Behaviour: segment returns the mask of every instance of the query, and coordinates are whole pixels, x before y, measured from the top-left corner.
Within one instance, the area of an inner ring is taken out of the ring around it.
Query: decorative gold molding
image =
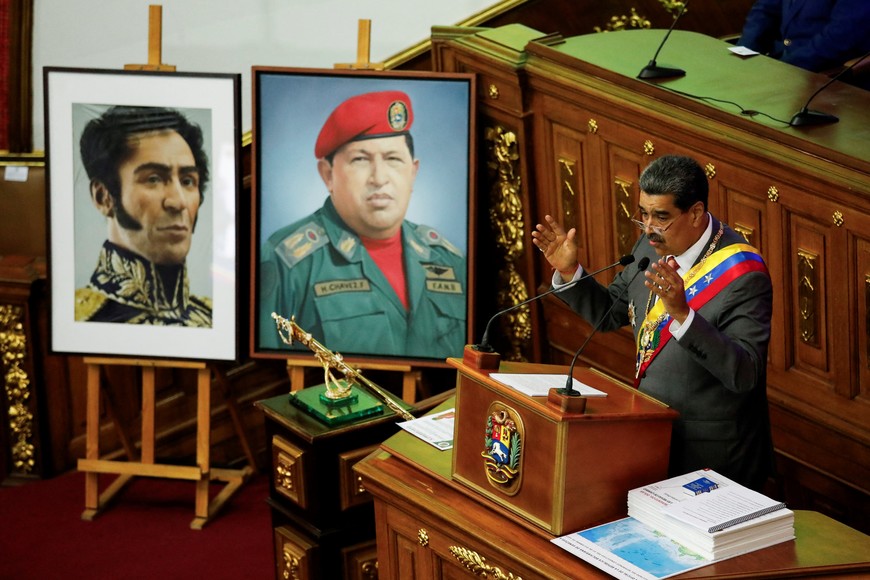
[[[522,182],[519,172],[520,159],[516,134],[500,126],[486,127],[485,138],[489,148],[487,164],[491,178],[489,215],[492,225],[495,242],[503,257],[504,264],[499,273],[499,284],[496,299],[499,311],[527,300],[528,292],[516,264],[524,254],[525,225],[521,195]],[[501,325],[510,344],[507,352],[503,353],[505,360],[526,360],[522,350],[532,337],[529,307],[523,306],[502,316]]]
[[[577,205],[576,193],[579,187],[576,170],[577,161],[559,155],[557,161],[560,178],[560,195],[564,226],[567,230],[577,226],[577,216],[574,209]]]
[[[770,185],[767,191],[768,200],[774,203],[777,203],[779,198],[779,192],[777,187],[773,185]]]
[[[865,341],[867,351],[865,352],[867,368],[870,368],[870,274],[865,274],[865,279],[864,283],[865,287]]]
[[[359,570],[360,570],[360,577],[366,580],[377,580],[379,575],[378,565],[378,561],[376,558],[361,562]]]
[[[844,226],[844,217],[841,211],[835,211],[832,217],[833,222],[835,226],[840,227]]]
[[[307,507],[307,496],[304,484],[304,451],[300,449],[276,435],[272,440],[272,448],[275,490],[285,496],[298,505],[303,508]]]
[[[355,464],[377,449],[379,445],[371,445],[339,454],[338,458],[339,464],[339,480],[340,488],[339,492],[341,509],[346,510],[354,506],[370,502],[372,498],[365,488],[362,477],[354,472],[353,468]]]
[[[23,308],[15,305],[0,305],[0,353],[5,373],[3,379],[7,399],[12,471],[21,474],[30,474],[35,466],[35,447],[32,441],[33,435],[33,415],[29,407],[29,402],[31,395],[31,384],[23,365],[26,355],[26,337],[23,324]]]
[[[651,156],[655,154],[655,147],[654,143],[650,140],[645,140],[643,144],[643,153],[648,156]]]
[[[598,130],[598,124],[596,119],[589,119],[587,125],[588,133],[593,134],[597,134]]]
[[[819,298],[818,289],[819,285],[818,262],[818,255],[799,249],[797,254],[798,266],[798,328],[801,341],[812,346],[818,346],[818,326]]]
[[[711,180],[715,178],[717,173],[715,165],[711,163],[707,163],[704,168],[705,173],[708,179]]]
[[[731,228],[738,233],[751,245],[753,245],[754,228],[740,224],[741,223],[734,223]]]
[[[299,580],[311,578],[313,570],[310,556],[311,550],[316,547],[297,534],[291,526],[286,525],[274,528],[274,539],[276,551],[281,560],[275,562],[277,571],[284,580]]]
[[[615,225],[617,237],[617,243],[620,255],[630,254],[636,237],[636,226],[631,222],[631,217],[634,212],[631,203],[631,192],[633,183],[617,176],[614,180],[614,205],[617,209],[615,217]]]
[[[417,536],[419,545],[423,547],[428,547],[429,543],[429,538],[428,531],[424,528],[419,528]]]
[[[639,15],[633,6],[630,10],[630,16],[624,15],[619,16],[615,15],[611,17],[607,24],[603,28],[598,26],[593,27],[593,30],[598,33],[605,32],[619,31],[627,29],[647,29],[651,28],[651,22],[645,17]]]
[[[454,557],[469,571],[477,576],[485,578],[492,578],[496,580],[522,580],[522,578],[511,573],[504,573],[498,567],[492,566],[487,564],[485,558],[481,556],[476,552],[467,548],[459,546],[450,546],[449,550]]]
[[[490,99],[496,100],[500,97],[500,93],[497,85],[491,83],[488,87],[487,94]]]
[[[676,18],[679,14],[685,10],[687,11],[686,6],[686,1],[682,0],[659,0],[660,4],[670,13],[672,17]]]
[[[286,580],[297,580],[301,578],[300,573],[300,560],[285,543],[282,550],[283,561],[282,578]]]

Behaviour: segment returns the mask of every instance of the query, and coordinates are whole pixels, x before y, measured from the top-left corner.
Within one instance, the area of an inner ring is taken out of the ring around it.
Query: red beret
[[[346,143],[356,140],[393,136],[407,133],[413,123],[413,113],[408,95],[401,91],[383,91],[356,95],[342,102],[330,115],[322,127],[315,145],[315,155],[318,159],[327,156]]]

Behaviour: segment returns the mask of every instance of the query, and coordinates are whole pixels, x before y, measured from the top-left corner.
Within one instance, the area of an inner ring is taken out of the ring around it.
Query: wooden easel
[[[338,69],[373,70],[384,70],[384,63],[370,63],[370,56],[371,20],[361,18],[358,22],[358,37],[357,60],[355,63],[336,63],[333,68]]]
[[[149,5],[149,37],[148,60],[148,64],[128,64],[124,66],[124,70],[144,70],[165,71],[174,72],[176,69],[175,65],[169,65],[161,63],[162,57],[162,5]]]
[[[253,474],[256,462],[245,434],[236,402],[223,373],[204,362],[195,362],[85,357],[84,361],[87,367],[86,457],[78,462],[78,470],[85,472],[85,508],[81,518],[90,521],[101,511],[134,476],[160,477],[195,481],[195,517],[189,527],[200,530],[217,512],[237,489]],[[155,463],[155,374],[158,367],[197,370],[197,417],[196,466],[183,466]],[[124,365],[142,368],[142,401],[141,452],[137,461],[133,443],[121,422],[107,393],[107,406],[129,461],[102,460],[99,452],[101,368],[105,365]],[[223,394],[237,434],[240,438],[249,465],[242,469],[211,469],[210,462],[211,377],[213,372]],[[147,64],[125,64],[125,70],[175,71],[176,66],[161,64],[162,24],[162,5],[150,5],[149,10],[149,52]],[[99,490],[99,477],[101,473],[119,475],[100,495]],[[209,484],[213,480],[227,482],[215,498],[209,501]]]
[[[361,18],[358,22],[358,36],[357,59],[356,63],[337,63],[333,66],[336,69],[371,70],[384,70],[384,63],[370,63],[371,20]],[[416,403],[416,394],[421,378],[421,371],[412,369],[411,365],[384,363],[376,363],[364,365],[354,365],[361,370],[383,370],[403,373],[402,399],[408,403]],[[305,387],[304,381],[305,368],[319,367],[320,363],[315,360],[308,361],[302,360],[297,361],[287,360],[287,370],[291,383],[291,392],[299,391]]]
[[[195,517],[189,527],[200,530],[217,512],[229,498],[254,472],[253,463],[242,469],[214,469],[210,468],[211,367],[204,362],[194,362],[86,357],[84,361],[87,367],[86,457],[78,462],[78,470],[85,472],[85,508],[81,518],[90,521],[96,517],[100,512],[134,476],[157,477],[195,481]],[[197,375],[197,421],[196,466],[185,466],[155,463],[155,382],[156,368],[196,369]],[[129,461],[101,460],[99,447],[101,370],[102,365],[122,365],[142,368],[142,402],[141,451],[138,462],[131,458],[132,445],[126,444]],[[101,473],[120,475],[103,492],[99,493],[99,477]],[[226,486],[209,502],[209,483],[213,480],[226,482]]]

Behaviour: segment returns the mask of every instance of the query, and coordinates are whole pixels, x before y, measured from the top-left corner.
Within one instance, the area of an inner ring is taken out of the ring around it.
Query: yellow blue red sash
[[[746,244],[733,244],[720,249],[708,257],[706,261],[697,268],[691,268],[684,279],[685,293],[688,306],[696,312],[732,281],[745,274],[757,271],[768,273],[765,263],[755,248]],[[666,314],[663,302],[659,300],[647,313],[636,339],[637,349],[637,370],[635,384],[637,386],[647,367],[672,336],[669,327],[672,318]]]

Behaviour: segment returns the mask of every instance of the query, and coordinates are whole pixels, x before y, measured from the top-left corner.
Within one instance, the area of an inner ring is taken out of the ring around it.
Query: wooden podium
[[[676,411],[628,386],[588,369],[575,369],[574,378],[608,394],[604,398],[587,398],[585,412],[567,412],[548,401],[548,397],[529,397],[491,378],[494,366],[467,355],[464,360],[448,358],[448,363],[458,370],[452,478],[498,505],[556,536],[624,516],[628,490],[667,477],[672,422],[679,416]],[[513,424],[511,452],[515,455],[515,468],[494,471],[487,446],[494,428],[509,432],[501,426],[508,422]],[[503,373],[531,373],[567,376],[567,367],[529,363],[501,362],[497,370]],[[554,387],[562,387],[566,381],[562,378],[554,380]]]

